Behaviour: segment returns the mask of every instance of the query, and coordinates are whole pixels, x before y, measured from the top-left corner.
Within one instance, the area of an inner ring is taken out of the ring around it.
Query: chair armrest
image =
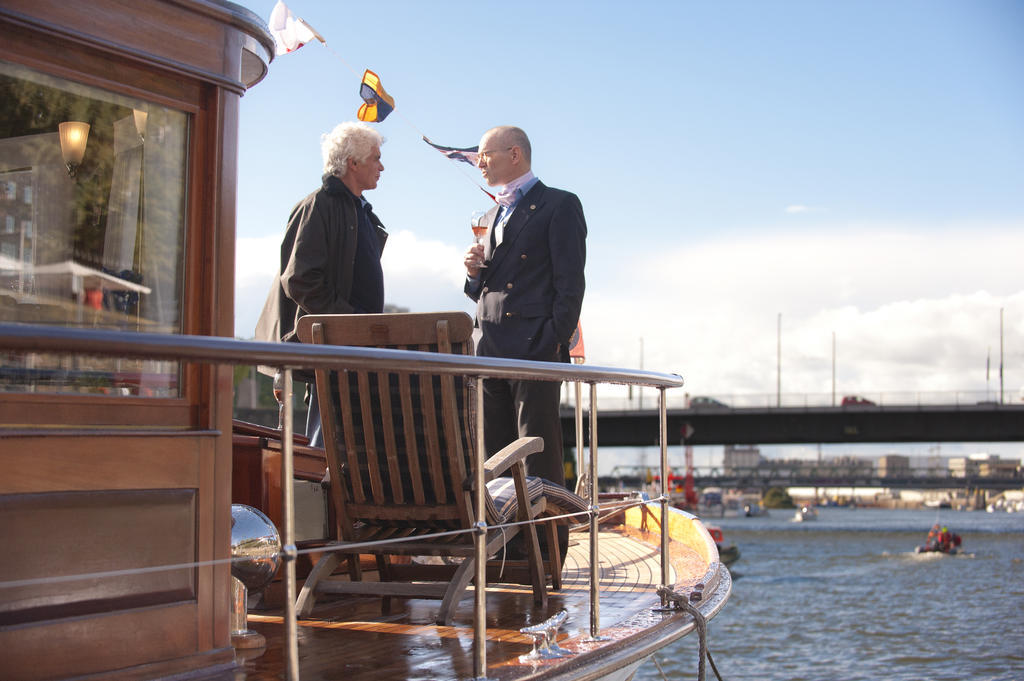
[[[516,440],[503,448],[485,461],[484,466],[485,482],[495,479],[514,464],[525,459],[529,455],[542,451],[544,447],[543,438],[539,437],[524,437]]]

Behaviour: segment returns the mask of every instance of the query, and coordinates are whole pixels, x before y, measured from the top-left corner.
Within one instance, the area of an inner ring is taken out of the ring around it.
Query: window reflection
[[[182,329],[185,188],[188,118],[184,112],[0,62],[0,320],[147,332],[180,333]],[[179,365],[173,362],[56,357],[35,353],[0,354],[0,392],[65,392],[168,397],[179,395]],[[61,145],[60,124],[71,121],[88,124],[83,154],[72,155]]]

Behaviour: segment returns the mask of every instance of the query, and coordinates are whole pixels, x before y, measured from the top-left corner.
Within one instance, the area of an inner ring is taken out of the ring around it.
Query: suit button
[[[510,289],[509,290],[513,288],[513,284],[514,283],[510,282],[506,284],[506,289]]]
[[[521,260],[527,260],[527,256],[524,252],[524,254],[521,254]]]
[[[488,293],[489,291],[488,287],[484,286],[482,290],[482,293]]]

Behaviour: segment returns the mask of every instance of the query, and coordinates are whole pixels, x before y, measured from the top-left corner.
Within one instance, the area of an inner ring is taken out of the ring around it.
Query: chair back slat
[[[418,505],[423,505],[425,501],[425,496],[422,477],[423,473],[420,466],[420,457],[415,430],[409,374],[404,373],[399,375],[399,395],[405,445],[407,455],[405,459],[408,465],[407,474],[413,494],[413,502]]]
[[[387,391],[382,389],[378,382],[376,386],[380,398],[374,399],[374,393],[371,389],[371,380],[376,377],[365,371],[357,371],[359,393],[358,402],[363,435],[363,451],[366,461],[365,470],[370,486],[370,497],[376,503],[385,503],[387,499],[383,487],[381,476],[380,461],[377,455],[377,449],[378,439],[373,435],[377,432],[375,420],[377,415],[378,399],[389,399]],[[391,426],[384,422],[383,426],[385,430]]]
[[[438,429],[437,412],[435,408],[434,394],[432,377],[420,374],[421,386],[420,396],[422,400],[421,407],[425,429],[425,452],[428,463],[429,478],[434,498],[438,503],[445,504],[450,502],[447,486],[449,481],[443,471],[440,445],[438,435]]]
[[[460,422],[456,392],[456,378],[451,375],[442,375],[440,377],[442,399],[443,423],[446,442],[452,444],[444,450],[448,460],[448,469],[451,476],[450,485],[455,495],[454,501],[464,522],[468,525],[472,522],[471,501],[465,490],[460,487],[467,478],[466,454],[459,429],[464,422]],[[437,321],[438,352],[452,354],[452,348],[448,325],[446,321]]]
[[[403,504],[405,499],[402,483],[401,464],[396,444],[395,431],[393,427],[383,427],[384,455],[388,470],[390,482],[390,496],[396,503]],[[381,411],[381,420],[383,424],[396,424],[392,411],[391,391],[380,391],[379,407]],[[378,385],[387,385],[388,375],[382,372],[377,374]]]
[[[357,441],[357,432],[350,401],[346,400],[340,400],[336,402],[328,402],[328,408],[333,412],[338,411],[341,415],[341,428],[347,462],[346,470],[351,483],[348,487],[354,503],[362,503],[366,501],[362,476],[362,468],[359,464]],[[349,372],[342,371],[336,373],[338,395],[349,395],[351,389]],[[321,414],[325,406],[321,405]]]
[[[321,413],[322,431],[325,442],[336,442],[341,430],[338,420],[339,413],[333,410]],[[344,508],[348,500],[345,485],[330,485],[329,493],[332,505],[336,510]],[[341,461],[338,447],[330,447],[325,449],[328,470],[335,472],[341,470]],[[326,342],[323,324],[317,323],[311,325],[310,330],[311,337],[307,342],[322,344]],[[353,539],[353,529],[351,523],[341,523],[339,514],[336,518],[340,538],[348,540]]]

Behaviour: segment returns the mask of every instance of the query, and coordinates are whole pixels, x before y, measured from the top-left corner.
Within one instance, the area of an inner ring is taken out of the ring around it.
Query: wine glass
[[[483,245],[488,229],[486,218],[487,212],[480,210],[472,212],[471,219],[471,227],[474,237],[474,241],[478,244]],[[487,266],[485,262],[481,262],[478,266],[482,268]]]

